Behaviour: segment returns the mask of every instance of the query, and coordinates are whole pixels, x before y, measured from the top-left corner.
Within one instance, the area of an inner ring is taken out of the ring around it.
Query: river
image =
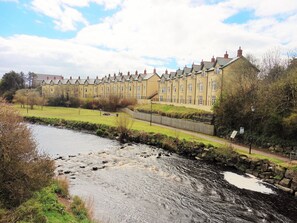
[[[95,218],[103,222],[115,223],[122,222],[132,223],[137,222],[161,223],[188,222],[232,222],[236,223],[257,222],[277,222],[290,223],[297,222],[297,199],[251,176],[245,175],[201,161],[187,159],[175,154],[171,154],[161,149],[139,144],[120,144],[116,141],[102,138],[94,135],[46,126],[29,125],[38,144],[38,148],[50,154],[56,161],[57,168],[55,172],[67,176],[70,182],[70,190],[71,194],[80,196],[92,203]]]

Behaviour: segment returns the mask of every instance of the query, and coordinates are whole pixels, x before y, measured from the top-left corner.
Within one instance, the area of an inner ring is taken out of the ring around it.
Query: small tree
[[[116,123],[117,129],[120,134],[120,139],[119,137],[120,142],[124,142],[128,137],[130,132],[133,125],[133,119],[132,121],[129,117],[123,116],[121,115],[116,118]]]
[[[16,92],[14,96],[13,101],[14,103],[18,103],[22,106],[20,107],[25,107],[25,106],[27,99],[27,90],[25,89],[21,89],[17,91]]]
[[[47,154],[39,153],[30,131],[22,119],[14,109],[14,108],[1,101],[0,104],[0,183],[0,203],[4,204],[7,208],[15,207],[30,197],[34,191],[38,190],[49,184],[54,174],[54,164]]]
[[[35,90],[31,90],[29,91],[28,92],[28,105],[30,105],[30,108],[33,109],[34,107],[34,105],[42,105],[43,101],[43,99],[40,95],[39,92],[38,92]]]
[[[0,83],[0,95],[1,95],[7,100],[11,102],[13,98],[13,96],[18,89],[21,89],[25,87],[25,84],[24,79],[22,75],[13,71],[4,74]]]

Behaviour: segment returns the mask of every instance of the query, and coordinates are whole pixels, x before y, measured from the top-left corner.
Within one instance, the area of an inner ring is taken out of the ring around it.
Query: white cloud
[[[45,0],[35,0],[33,1],[32,2],[32,8],[36,11],[49,17],[53,18],[56,25],[56,29],[63,31],[70,31],[78,29],[76,27],[78,23],[86,24],[87,26],[88,22],[79,11],[71,7],[59,0],[43,1]],[[74,5],[74,0],[73,3]]]
[[[80,75],[83,76],[90,76],[95,77],[96,75],[101,76],[111,73],[120,71],[137,70],[141,71],[145,68],[142,65],[146,63],[145,59],[139,58],[123,52],[119,53],[111,51],[102,50],[97,48],[79,44],[75,44],[68,41],[56,40],[34,36],[21,35],[17,35],[9,38],[0,38],[0,73],[4,73],[11,70],[27,72],[32,71],[39,73],[61,74],[67,77],[71,75],[76,76]],[[147,69],[153,69],[153,67],[146,66]]]
[[[96,76],[121,71],[125,72],[145,69],[152,70],[155,65],[161,74],[170,60],[174,58],[177,62],[177,68],[193,62],[199,62],[203,59],[208,61],[213,56],[223,56],[226,49],[231,57],[235,56],[238,46],[242,46],[244,53],[250,53],[256,56],[260,56],[269,49],[276,47],[281,47],[286,51],[297,50],[297,8],[292,5],[292,1],[284,0],[288,4],[282,4],[277,0],[273,4],[269,1],[259,1],[229,0],[215,4],[204,4],[204,0],[124,0],[54,0],[50,1],[34,0],[32,4],[37,11],[54,19],[56,26],[63,30],[74,30],[79,22],[87,25],[78,32],[75,38],[67,40],[57,40],[32,36],[19,35],[6,38],[0,38],[0,72],[6,72],[13,69],[26,72],[31,71],[43,73],[50,73],[67,75]],[[91,1],[103,5],[107,9],[119,7],[118,11],[112,16],[106,18],[99,23],[90,26],[76,7],[87,7]],[[252,10],[257,17],[250,20],[244,24],[225,24],[224,20],[231,16],[236,14],[244,9]],[[281,20],[274,15],[283,16]]]
[[[119,6],[122,2],[122,0],[52,0],[48,1],[40,0],[33,0],[31,4],[33,9],[34,10],[46,16],[53,18],[56,25],[55,28],[62,31],[72,31],[77,30],[77,24],[81,23],[87,26],[88,22],[77,8],[84,7],[89,7],[90,2],[93,2],[97,4],[102,5],[107,9],[113,9]]]
[[[277,46],[281,45],[281,41],[277,37],[281,35],[274,35],[277,30],[273,28],[278,22],[271,18],[255,20],[246,25],[236,25],[224,24],[224,20],[235,14],[241,9],[247,5],[230,6],[230,1],[213,5],[201,5],[200,2],[194,6],[191,1],[187,0],[172,1],[148,0],[125,0],[122,6],[122,10],[110,18],[105,19],[102,23],[85,27],[80,31],[74,41],[78,43],[83,43],[88,45],[101,46],[114,49],[120,52],[128,52],[133,55],[154,57],[164,59],[172,57],[176,58],[179,66],[203,59],[208,61],[212,55],[221,57],[226,50],[230,51],[230,56],[234,56],[239,45],[249,52],[259,54],[260,49],[267,49],[273,46]]]

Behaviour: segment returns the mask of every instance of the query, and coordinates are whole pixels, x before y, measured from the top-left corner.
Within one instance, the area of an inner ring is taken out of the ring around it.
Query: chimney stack
[[[49,80],[49,77],[47,75],[47,80]]]
[[[228,59],[228,55],[227,50],[225,54],[224,53],[224,58]]]
[[[147,74],[146,68],[144,71],[144,74]]]
[[[87,79],[89,79],[89,76],[87,76]]]
[[[78,76],[78,80],[80,80],[80,76]]]
[[[242,56],[242,52],[243,52],[240,46],[237,52],[237,57],[241,57]]]
[[[56,77],[54,77],[54,80],[56,80]]]
[[[200,65],[201,63],[201,67],[204,63],[203,59],[202,58]]]
[[[156,74],[156,68],[154,68],[153,73]]]
[[[128,76],[130,76],[130,71],[128,71]]]
[[[215,60],[214,55],[211,59],[211,63],[212,61],[214,64]]]
[[[98,76],[96,76],[96,79],[98,79]]]
[[[62,78],[61,76],[62,80],[64,79],[63,75]]]
[[[72,80],[72,76],[70,76],[70,80]]]
[[[136,75],[138,75],[138,71],[136,69],[135,74]]]
[[[165,73],[166,74],[168,74],[168,70],[166,68]]]

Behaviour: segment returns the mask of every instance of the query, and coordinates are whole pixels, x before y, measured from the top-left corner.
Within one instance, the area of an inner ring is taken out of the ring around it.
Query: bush
[[[54,174],[54,163],[48,155],[39,153],[30,131],[16,111],[10,106],[0,101],[0,179],[0,203],[9,208],[17,206],[32,196],[33,192],[40,189],[49,184]]]

